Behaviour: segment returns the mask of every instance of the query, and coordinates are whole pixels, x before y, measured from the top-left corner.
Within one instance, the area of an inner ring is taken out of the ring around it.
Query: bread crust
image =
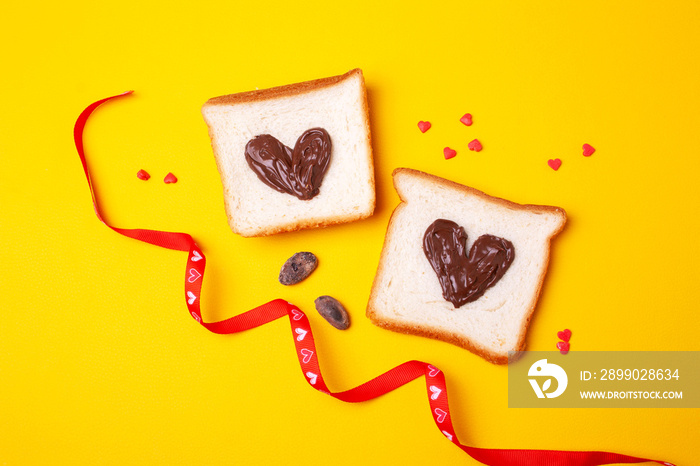
[[[250,91],[215,97],[208,100],[202,107],[203,115],[206,107],[215,106],[235,105],[302,95],[335,85],[350,79],[359,79],[362,91],[362,99],[361,103],[364,127],[367,135],[365,142],[368,152],[368,162],[370,177],[367,181],[373,195],[367,208],[350,215],[331,216],[320,219],[302,219],[297,222],[275,227],[262,228],[252,233],[240,229],[236,224],[230,202],[230,192],[224,182],[224,205],[229,225],[233,232],[244,237],[260,237],[305,229],[318,228],[365,219],[373,215],[376,205],[375,167],[374,168],[369,117],[369,109],[364,77],[361,69],[356,68],[341,75],[307,81],[265,89]],[[214,129],[205,118],[218,171],[223,182],[225,178],[222,162],[222,155],[217,151],[216,134]]]
[[[226,212],[229,219],[229,223],[233,231],[243,237],[262,237],[274,235],[280,233],[297,231],[305,229],[318,228],[324,228],[330,226],[364,219],[369,217],[373,214],[374,204],[371,211],[363,212],[357,215],[347,216],[343,216],[327,217],[321,220],[302,220],[298,222],[278,227],[270,227],[251,234],[239,230],[234,227],[231,216]]]
[[[419,177],[433,183],[440,184],[447,187],[464,192],[465,194],[474,195],[487,201],[496,203],[509,209],[518,210],[526,210],[536,213],[554,213],[563,216],[563,220],[566,221],[566,213],[564,209],[555,206],[524,204],[520,204],[504,199],[489,195],[479,190],[465,185],[414,169],[406,168],[396,168],[392,173],[392,177],[395,181],[397,175],[404,173],[409,173],[413,176]],[[402,202],[406,202],[406,200],[402,195],[395,183],[395,187]],[[562,225],[550,238],[555,236],[564,228],[564,222]]]
[[[392,174],[394,184],[401,201],[392,214],[387,226],[385,243],[381,253],[377,271],[374,279],[366,312],[366,316],[377,326],[400,333],[426,337],[446,342],[463,348],[495,364],[508,364],[511,360],[507,353],[494,352],[461,335],[410,324],[380,316],[374,304],[379,293],[378,279],[385,273],[384,267],[389,235],[402,209],[406,206],[407,200],[397,185],[396,177],[402,173],[408,173],[432,183],[436,183],[500,205],[509,209],[524,210],[539,213],[551,213],[561,216],[562,221],[559,228],[552,233],[547,239],[547,253],[533,298],[527,307],[528,311],[518,333],[516,347],[510,351],[522,351],[525,347],[527,330],[539,298],[549,264],[551,240],[563,230],[566,220],[566,211],[560,207],[525,204],[518,204],[511,201],[495,197],[473,188],[417,170],[406,168],[396,168]]]
[[[220,96],[209,99],[203,106],[216,105],[232,105],[279,98],[290,96],[297,96],[304,93],[316,91],[316,90],[334,85],[354,76],[359,76],[364,83],[362,69],[356,68],[341,75],[307,81],[264,89],[258,89],[239,93]]]

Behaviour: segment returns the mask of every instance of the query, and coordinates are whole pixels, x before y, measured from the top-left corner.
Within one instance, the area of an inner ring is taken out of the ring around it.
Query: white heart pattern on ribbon
[[[189,283],[193,283],[200,278],[201,278],[201,273],[192,267],[189,271],[189,275],[188,280]]]
[[[195,301],[197,298],[197,297],[193,292],[189,291],[187,293],[188,301],[187,301],[189,305],[192,305]]]
[[[200,323],[201,323],[201,319],[200,317],[195,311],[191,311],[191,314],[196,321]]]
[[[314,353],[313,351],[306,348],[301,348],[300,353],[303,357],[303,363],[309,363],[310,360]]]
[[[194,250],[191,259],[192,262],[196,262],[202,259],[203,258],[200,253],[196,250]]]
[[[432,394],[430,395],[431,400],[437,400],[442,390],[436,386],[432,385],[429,388]]]
[[[297,335],[296,340],[300,342],[301,341],[304,339],[307,333],[307,331],[301,328],[295,328],[295,333],[297,333],[298,337]]]
[[[292,309],[291,311],[293,320],[298,321],[303,317],[303,313],[295,309]]]
[[[318,375],[312,372],[306,372],[306,375],[309,379],[310,384],[314,385],[316,384]]]
[[[443,430],[444,431],[441,431],[445,436],[448,440],[453,441],[453,434],[452,434],[448,432]]]
[[[428,365],[429,372],[428,373],[429,376],[434,377],[439,373],[440,373],[440,369],[437,368],[431,365]]]
[[[435,416],[436,414],[436,419],[438,423],[442,423],[445,419],[447,414],[448,413],[439,408],[437,408],[434,410]]]

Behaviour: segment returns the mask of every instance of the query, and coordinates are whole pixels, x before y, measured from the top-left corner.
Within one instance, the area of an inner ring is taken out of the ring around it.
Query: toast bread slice
[[[246,237],[262,236],[308,228],[320,227],[363,219],[373,214],[375,206],[375,183],[367,98],[363,75],[359,68],[341,75],[262,90],[258,90],[211,98],[202,106],[202,114],[207,125],[218,170],[222,181],[225,209],[230,227],[236,233]],[[246,144],[258,135],[270,134],[291,149],[301,134],[310,129],[321,127],[329,133],[332,145],[328,167],[317,195],[310,200],[301,200],[289,194],[277,191],[261,181],[245,160]]]
[[[509,362],[509,352],[524,350],[526,332],[541,290],[549,261],[550,241],[563,229],[567,214],[559,207],[516,204],[510,201],[490,196],[478,190],[416,170],[399,168],[393,172],[394,184],[401,201],[391,216],[366,312],[367,316],[374,324],[393,331],[441,340],[467,349],[493,363],[502,364]],[[467,251],[480,235],[493,235],[509,240],[514,248],[514,259],[502,277],[480,297],[457,308],[443,297],[442,288],[422,246],[426,229],[437,219],[448,219],[463,227],[467,235]]]

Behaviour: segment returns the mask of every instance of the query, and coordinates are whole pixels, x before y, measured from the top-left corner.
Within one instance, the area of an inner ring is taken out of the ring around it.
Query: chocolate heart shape
[[[423,238],[423,250],[438,278],[445,299],[451,302],[456,308],[480,298],[487,289],[495,285],[509,268],[514,258],[513,244],[508,240],[491,235],[482,235],[475,241],[467,256],[466,249],[467,235],[463,227],[450,220],[438,219],[427,228]]]
[[[293,150],[269,134],[258,135],[247,143],[245,149],[245,157],[249,166],[262,182],[280,192],[296,196],[299,200],[310,200],[318,194],[330,160],[331,150],[331,141],[328,132],[322,128],[313,128],[304,132],[297,141]]]

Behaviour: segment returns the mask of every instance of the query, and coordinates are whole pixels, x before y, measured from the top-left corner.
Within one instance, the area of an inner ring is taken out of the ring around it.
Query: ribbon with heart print
[[[615,463],[631,463],[652,462],[672,466],[669,462],[634,457],[620,454],[596,451],[518,450],[476,448],[462,444],[458,439],[454,429],[448,403],[445,377],[441,370],[430,364],[415,360],[406,362],[357,387],[341,392],[331,392],[322,377],[316,347],[308,318],[298,307],[282,299],[276,299],[246,312],[218,322],[204,322],[201,314],[200,299],[206,259],[200,248],[189,234],[153,230],[116,228],[106,223],[100,212],[94,187],[89,172],[83,144],[83,132],[89,116],[102,104],[112,99],[131,94],[130,91],[97,101],[87,107],[79,116],[74,127],[74,136],[76,148],[81,160],[90,190],[96,215],[107,226],[122,235],[172,250],[187,251],[188,255],[185,277],[185,298],[187,307],[192,317],[207,330],[219,334],[227,334],[241,332],[287,316],[291,325],[293,339],[303,376],[312,387],[337,399],[347,402],[361,402],[378,397],[422,376],[425,380],[430,408],[435,422],[441,434],[476,460],[486,465],[547,465],[588,466]]]

